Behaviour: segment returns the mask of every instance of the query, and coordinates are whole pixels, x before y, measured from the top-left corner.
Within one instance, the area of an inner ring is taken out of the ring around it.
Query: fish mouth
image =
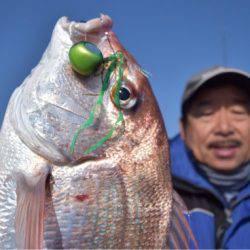
[[[101,13],[100,18],[96,18],[89,20],[85,22],[82,20],[78,22],[72,21],[67,17],[62,17],[59,21],[63,28],[68,30],[71,35],[71,32],[72,28],[83,34],[87,34],[94,33],[96,34],[101,32],[102,34],[103,32],[111,30],[111,29],[113,25],[112,19],[107,15],[102,14]]]
[[[112,20],[108,15],[101,14],[99,18],[92,19],[86,22],[77,22],[71,21],[66,17],[61,18],[58,22],[59,26],[66,32],[68,36],[70,41],[70,45],[77,43],[81,41],[86,41],[95,44],[101,51],[104,57],[107,57],[115,51],[113,50],[120,50],[121,47],[115,48],[118,43],[117,39],[112,32],[112,28],[113,24]],[[112,43],[112,48],[110,47]]]

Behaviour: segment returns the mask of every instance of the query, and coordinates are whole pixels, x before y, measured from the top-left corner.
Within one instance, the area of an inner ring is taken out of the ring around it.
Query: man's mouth
[[[222,141],[215,141],[210,143],[209,146],[216,158],[229,159],[234,157],[237,151],[241,145],[242,144],[240,141],[236,140],[226,140]]]

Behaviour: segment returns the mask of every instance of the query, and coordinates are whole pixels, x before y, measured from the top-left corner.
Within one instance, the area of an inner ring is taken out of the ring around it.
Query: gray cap
[[[250,74],[246,72],[236,69],[232,68],[228,68],[220,66],[216,66],[216,67],[211,68],[201,72],[199,74],[195,75],[188,80],[182,99],[181,107],[182,111],[182,116],[184,113],[184,107],[187,102],[191,100],[191,99],[197,91],[206,85],[207,85],[213,82],[214,84],[216,81],[216,84],[228,82],[239,84],[249,84],[249,88],[250,86]]]

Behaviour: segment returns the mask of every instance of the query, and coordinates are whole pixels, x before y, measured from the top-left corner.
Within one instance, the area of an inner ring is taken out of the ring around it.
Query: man
[[[171,140],[170,148],[173,179],[175,188],[182,197],[189,210],[190,223],[200,248],[250,248],[250,131],[250,77],[248,73],[235,69],[220,67],[215,67],[193,77],[187,84],[182,101],[182,115],[180,123],[180,134]]]

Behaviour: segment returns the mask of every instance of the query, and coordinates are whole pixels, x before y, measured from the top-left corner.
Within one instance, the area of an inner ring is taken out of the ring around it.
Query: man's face
[[[181,134],[188,147],[189,147],[198,161],[211,167],[218,170],[231,170],[235,169],[245,162],[250,159],[250,127],[249,96],[243,91],[233,85],[224,85],[214,88],[202,88],[190,105],[188,111],[186,124],[181,123]]]

